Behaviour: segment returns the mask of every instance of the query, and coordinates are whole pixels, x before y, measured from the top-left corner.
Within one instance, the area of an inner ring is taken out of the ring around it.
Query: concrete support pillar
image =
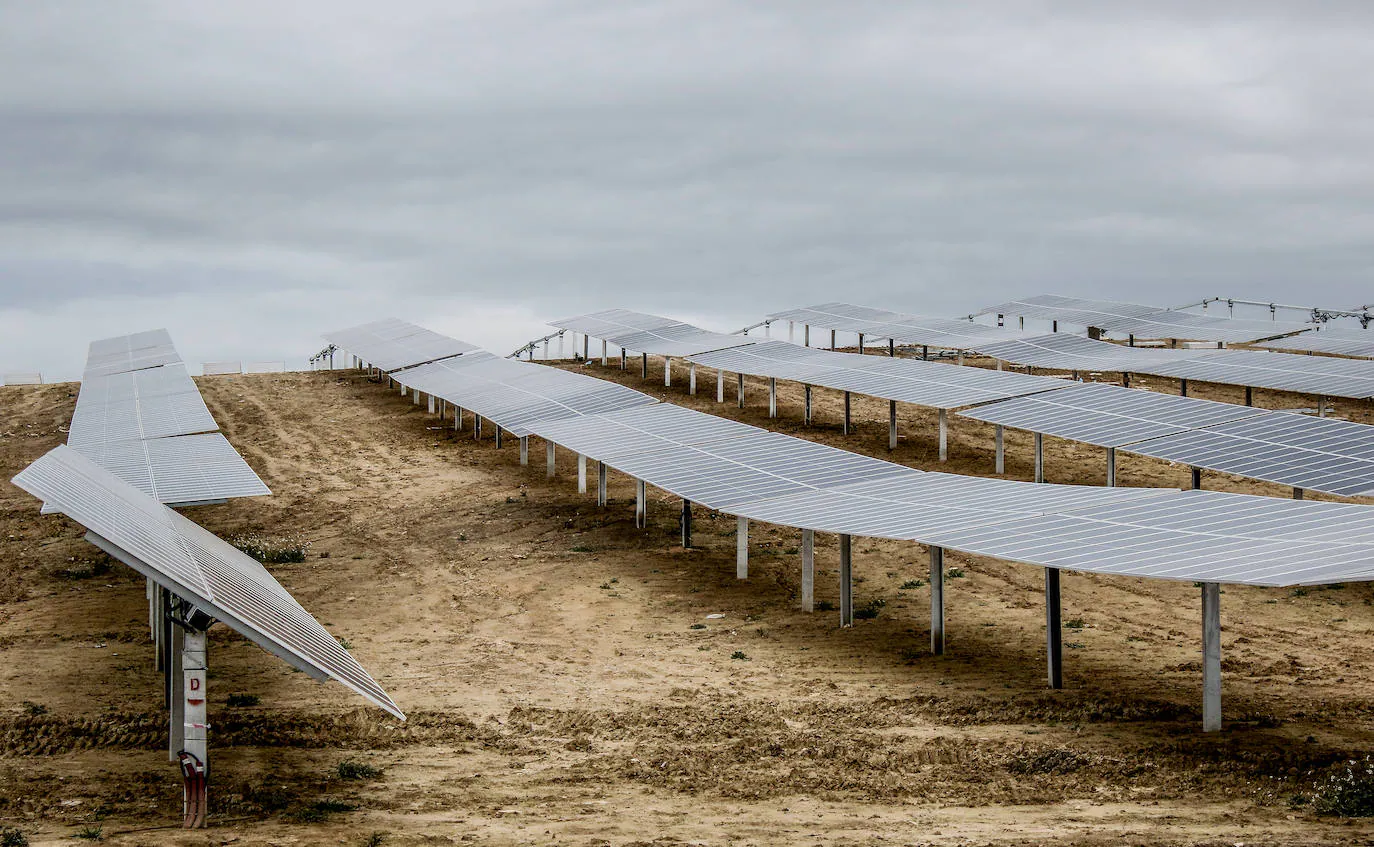
[[[1115,487],[1116,483],[1116,449],[1109,446],[1106,450],[1106,485],[1109,487]]]
[[[671,357],[664,357],[664,387],[671,387],[672,361]]]
[[[1048,679],[1049,688],[1058,689],[1063,688],[1062,677],[1062,657],[1063,659],[1061,611],[1060,572],[1057,568],[1045,568],[1045,588]]]
[[[888,447],[889,451],[895,450],[897,445],[898,438],[897,423],[897,404],[895,400],[889,400],[889,432]]]
[[[939,462],[945,462],[948,458],[948,447],[947,432],[948,428],[947,419],[947,410],[942,408],[938,410],[938,444]]]
[[[528,436],[523,436],[519,438],[519,446],[520,462],[521,466],[527,466],[529,461],[529,441]]]
[[[432,394],[428,396],[428,413],[432,415],[436,413],[436,405],[435,398]]]
[[[1195,490],[1200,490],[1202,487],[1202,469],[1197,467],[1190,467],[1191,484],[1191,488]]]
[[[602,462],[598,462],[598,480],[597,505],[603,507],[607,505],[607,466]]]
[[[1043,433],[1034,433],[1034,481],[1037,483],[1044,483],[1043,439]]]
[[[680,520],[680,524],[682,547],[685,549],[690,549],[692,545],[692,524],[691,501],[683,497]]]
[[[1221,632],[1219,612],[1219,602],[1220,588],[1218,583],[1203,583],[1202,590],[1203,653],[1203,732],[1219,732],[1222,725],[1221,698]]]
[[[931,611],[931,653],[938,655],[943,654],[945,645],[944,631],[945,618],[943,596],[944,568],[944,551],[942,547],[930,546],[930,589]]]
[[[737,393],[738,407],[743,409],[745,405],[745,379],[744,374],[737,374]]]
[[[1295,487],[1293,489],[1292,496],[1294,500],[1304,500],[1305,496],[1305,492],[1303,488]]]
[[[179,752],[184,749],[185,705],[183,674],[183,647],[185,630],[168,619],[166,642],[167,657],[164,672],[166,676],[169,707],[170,711],[168,754],[170,762],[179,762]]]
[[[812,422],[812,387],[809,383],[804,386],[804,424],[810,426]]]
[[[577,459],[577,478],[578,494],[587,494],[587,457],[583,454],[578,454]]]
[[[769,418],[777,418],[777,391],[776,378],[769,377]]]
[[[204,630],[188,629],[182,635],[180,695],[183,702],[183,729],[182,746],[178,756],[183,772],[184,782],[183,801],[183,828],[204,828],[206,823],[208,788],[208,718],[206,692],[207,674],[207,638]]]
[[[696,367],[695,363],[689,363],[689,395],[696,395],[697,380],[696,379]]]
[[[546,477],[550,479],[554,478],[555,474],[555,468],[556,448],[554,442],[546,442]]]
[[[851,393],[846,390],[843,394],[844,417],[843,422],[843,434],[849,435],[851,430]]]
[[[642,529],[646,527],[647,519],[647,500],[646,483],[641,479],[636,479],[636,509],[635,513],[636,527]]]
[[[1004,473],[1005,467],[1004,430],[1003,426],[999,424],[995,426],[995,472],[1000,475]]]
[[[814,611],[814,530],[802,529],[801,560],[802,567],[801,582],[801,604],[802,610],[809,613]]]
[[[746,517],[740,516],[737,519],[737,579],[748,579],[748,534],[749,522]],[[791,322],[789,322],[789,337],[791,328]]]
[[[724,403],[724,383],[723,379],[724,371],[717,369],[716,392],[716,403]]]
[[[839,576],[840,602],[840,627],[853,627],[852,570],[852,537],[847,534],[841,534],[839,538],[840,554],[840,572]]]

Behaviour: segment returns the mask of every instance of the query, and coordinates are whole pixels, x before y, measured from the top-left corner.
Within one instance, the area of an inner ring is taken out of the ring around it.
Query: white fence
[[[202,368],[202,372],[204,376],[219,375],[241,374],[243,371],[242,362],[234,361],[236,362],[204,362]]]
[[[278,373],[285,372],[285,362],[277,361],[279,362],[243,362],[242,373],[247,374]]]
[[[0,379],[0,383],[7,386],[26,385],[37,385],[43,383],[41,373],[33,372],[35,373],[6,373]]]

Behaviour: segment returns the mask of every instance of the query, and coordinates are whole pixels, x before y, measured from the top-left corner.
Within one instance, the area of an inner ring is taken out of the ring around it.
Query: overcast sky
[[[1208,296],[1254,297],[1336,307],[1374,301],[1374,3],[1352,3],[776,2],[498,2],[333,0],[212,3],[0,0],[0,369],[78,375],[89,339],[166,325],[189,363],[218,359],[301,360],[322,345],[319,332],[392,314],[507,352],[561,315],[619,306],[666,313],[729,331],[780,308],[836,299],[929,314],[959,314],[1008,297],[1048,291],[1175,305]]]

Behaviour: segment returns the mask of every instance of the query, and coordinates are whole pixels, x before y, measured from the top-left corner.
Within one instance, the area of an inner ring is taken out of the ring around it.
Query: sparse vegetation
[[[0,847],[29,847],[29,841],[26,835],[18,827],[9,826],[0,827]]]
[[[739,660],[748,661],[749,657],[742,651],[737,650],[732,653],[731,658],[735,660]]]
[[[1064,627],[1071,629],[1083,629],[1085,625],[1084,619],[1080,617],[1074,618],[1064,621]]]
[[[590,546],[579,544],[570,548],[570,552],[577,553],[590,553],[594,552],[594,548]]]
[[[83,827],[75,833],[75,837],[79,839],[96,841],[103,840],[103,827],[99,825],[88,825]]]
[[[35,717],[47,714],[48,708],[44,705],[31,701],[26,700],[22,704],[23,711],[28,716]]]
[[[921,579],[912,579],[904,582],[899,586],[899,590],[915,590],[921,588],[925,585],[925,581]]]
[[[363,843],[365,847],[380,847],[387,837],[387,833],[383,831],[375,831],[365,837]]]
[[[234,536],[230,541],[233,546],[262,563],[267,564],[299,563],[305,561],[311,542],[302,535],[272,536],[255,533]]]
[[[336,769],[336,773],[340,779],[353,781],[372,780],[380,778],[383,773],[381,769],[367,763],[354,760],[346,760],[339,763]]]
[[[1311,805],[1318,814],[1345,817],[1374,817],[1374,756],[1367,755],[1361,760],[1352,759],[1339,766],[1320,783],[1313,792]]]
[[[260,704],[260,697],[254,694],[232,693],[228,696],[227,705],[232,708],[252,707]]]
[[[702,630],[707,628],[706,624],[700,623],[692,623],[689,628],[695,630]]]
[[[825,600],[815,602],[814,607],[816,611],[832,611],[837,608],[833,602]]]
[[[946,572],[946,577],[950,579],[962,578],[965,576],[965,572],[962,568],[956,567],[949,567]]]
[[[886,605],[886,601],[880,598],[875,598],[853,611],[854,618],[868,620],[874,619],[879,616],[882,608]]]

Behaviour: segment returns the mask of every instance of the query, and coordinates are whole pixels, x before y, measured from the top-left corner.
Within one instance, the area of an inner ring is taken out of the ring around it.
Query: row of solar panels
[[[968,350],[1013,364],[1076,372],[1124,372],[1315,395],[1359,399],[1374,399],[1374,362],[1245,350],[1156,349],[1126,346],[1065,333],[1033,335],[958,321],[971,329],[959,335],[929,327],[933,322],[947,320],[900,314],[840,303],[830,303],[769,314],[771,321],[787,320],[815,327],[864,334],[871,338],[891,338],[899,343]]]
[[[44,512],[61,512],[89,530],[86,539],[164,588],[316,679],[334,679],[398,717],[405,716],[360,664],[255,560],[172,510],[167,504],[187,504],[271,493],[218,429],[164,329],[92,342],[67,445],[53,449],[16,476],[12,483],[44,501]]]
[[[587,376],[469,352],[441,362],[451,374],[463,371],[462,359],[472,356],[482,380],[441,383],[404,366],[390,375],[403,386],[428,393],[516,433],[534,435],[577,452],[683,498],[723,512],[782,525],[842,534],[907,540],[1055,568],[1194,581],[1281,585],[1374,579],[1374,507],[1293,501],[1215,492],[1048,485],[925,472],[654,401],[646,395],[624,394],[617,403],[586,397]],[[368,365],[375,364],[366,345],[347,349]]]
[[[1225,342],[1250,342],[1312,330],[1312,323],[1242,319],[1186,312],[1139,304],[1046,294],[1014,300],[984,308],[976,314],[997,314],[1067,322],[1118,334],[1153,339],[1188,339]]]
[[[225,439],[164,329],[92,342],[68,436],[67,444],[162,503],[181,505],[220,501],[228,498],[271,494],[269,489]]]
[[[684,357],[687,361],[709,368],[808,384],[939,409],[979,406],[962,416],[992,423],[1149,455],[1202,468],[1342,496],[1374,495],[1374,428],[1366,425],[1144,391],[918,360],[836,352],[772,340],[753,341],[736,336],[739,346]],[[617,309],[617,323],[622,327],[659,325],[667,319]],[[584,332],[602,325],[593,315],[556,321],[553,325]],[[636,338],[622,329],[610,339],[620,346]],[[664,347],[651,347],[646,352],[662,355]],[[647,346],[653,339],[637,338]]]

